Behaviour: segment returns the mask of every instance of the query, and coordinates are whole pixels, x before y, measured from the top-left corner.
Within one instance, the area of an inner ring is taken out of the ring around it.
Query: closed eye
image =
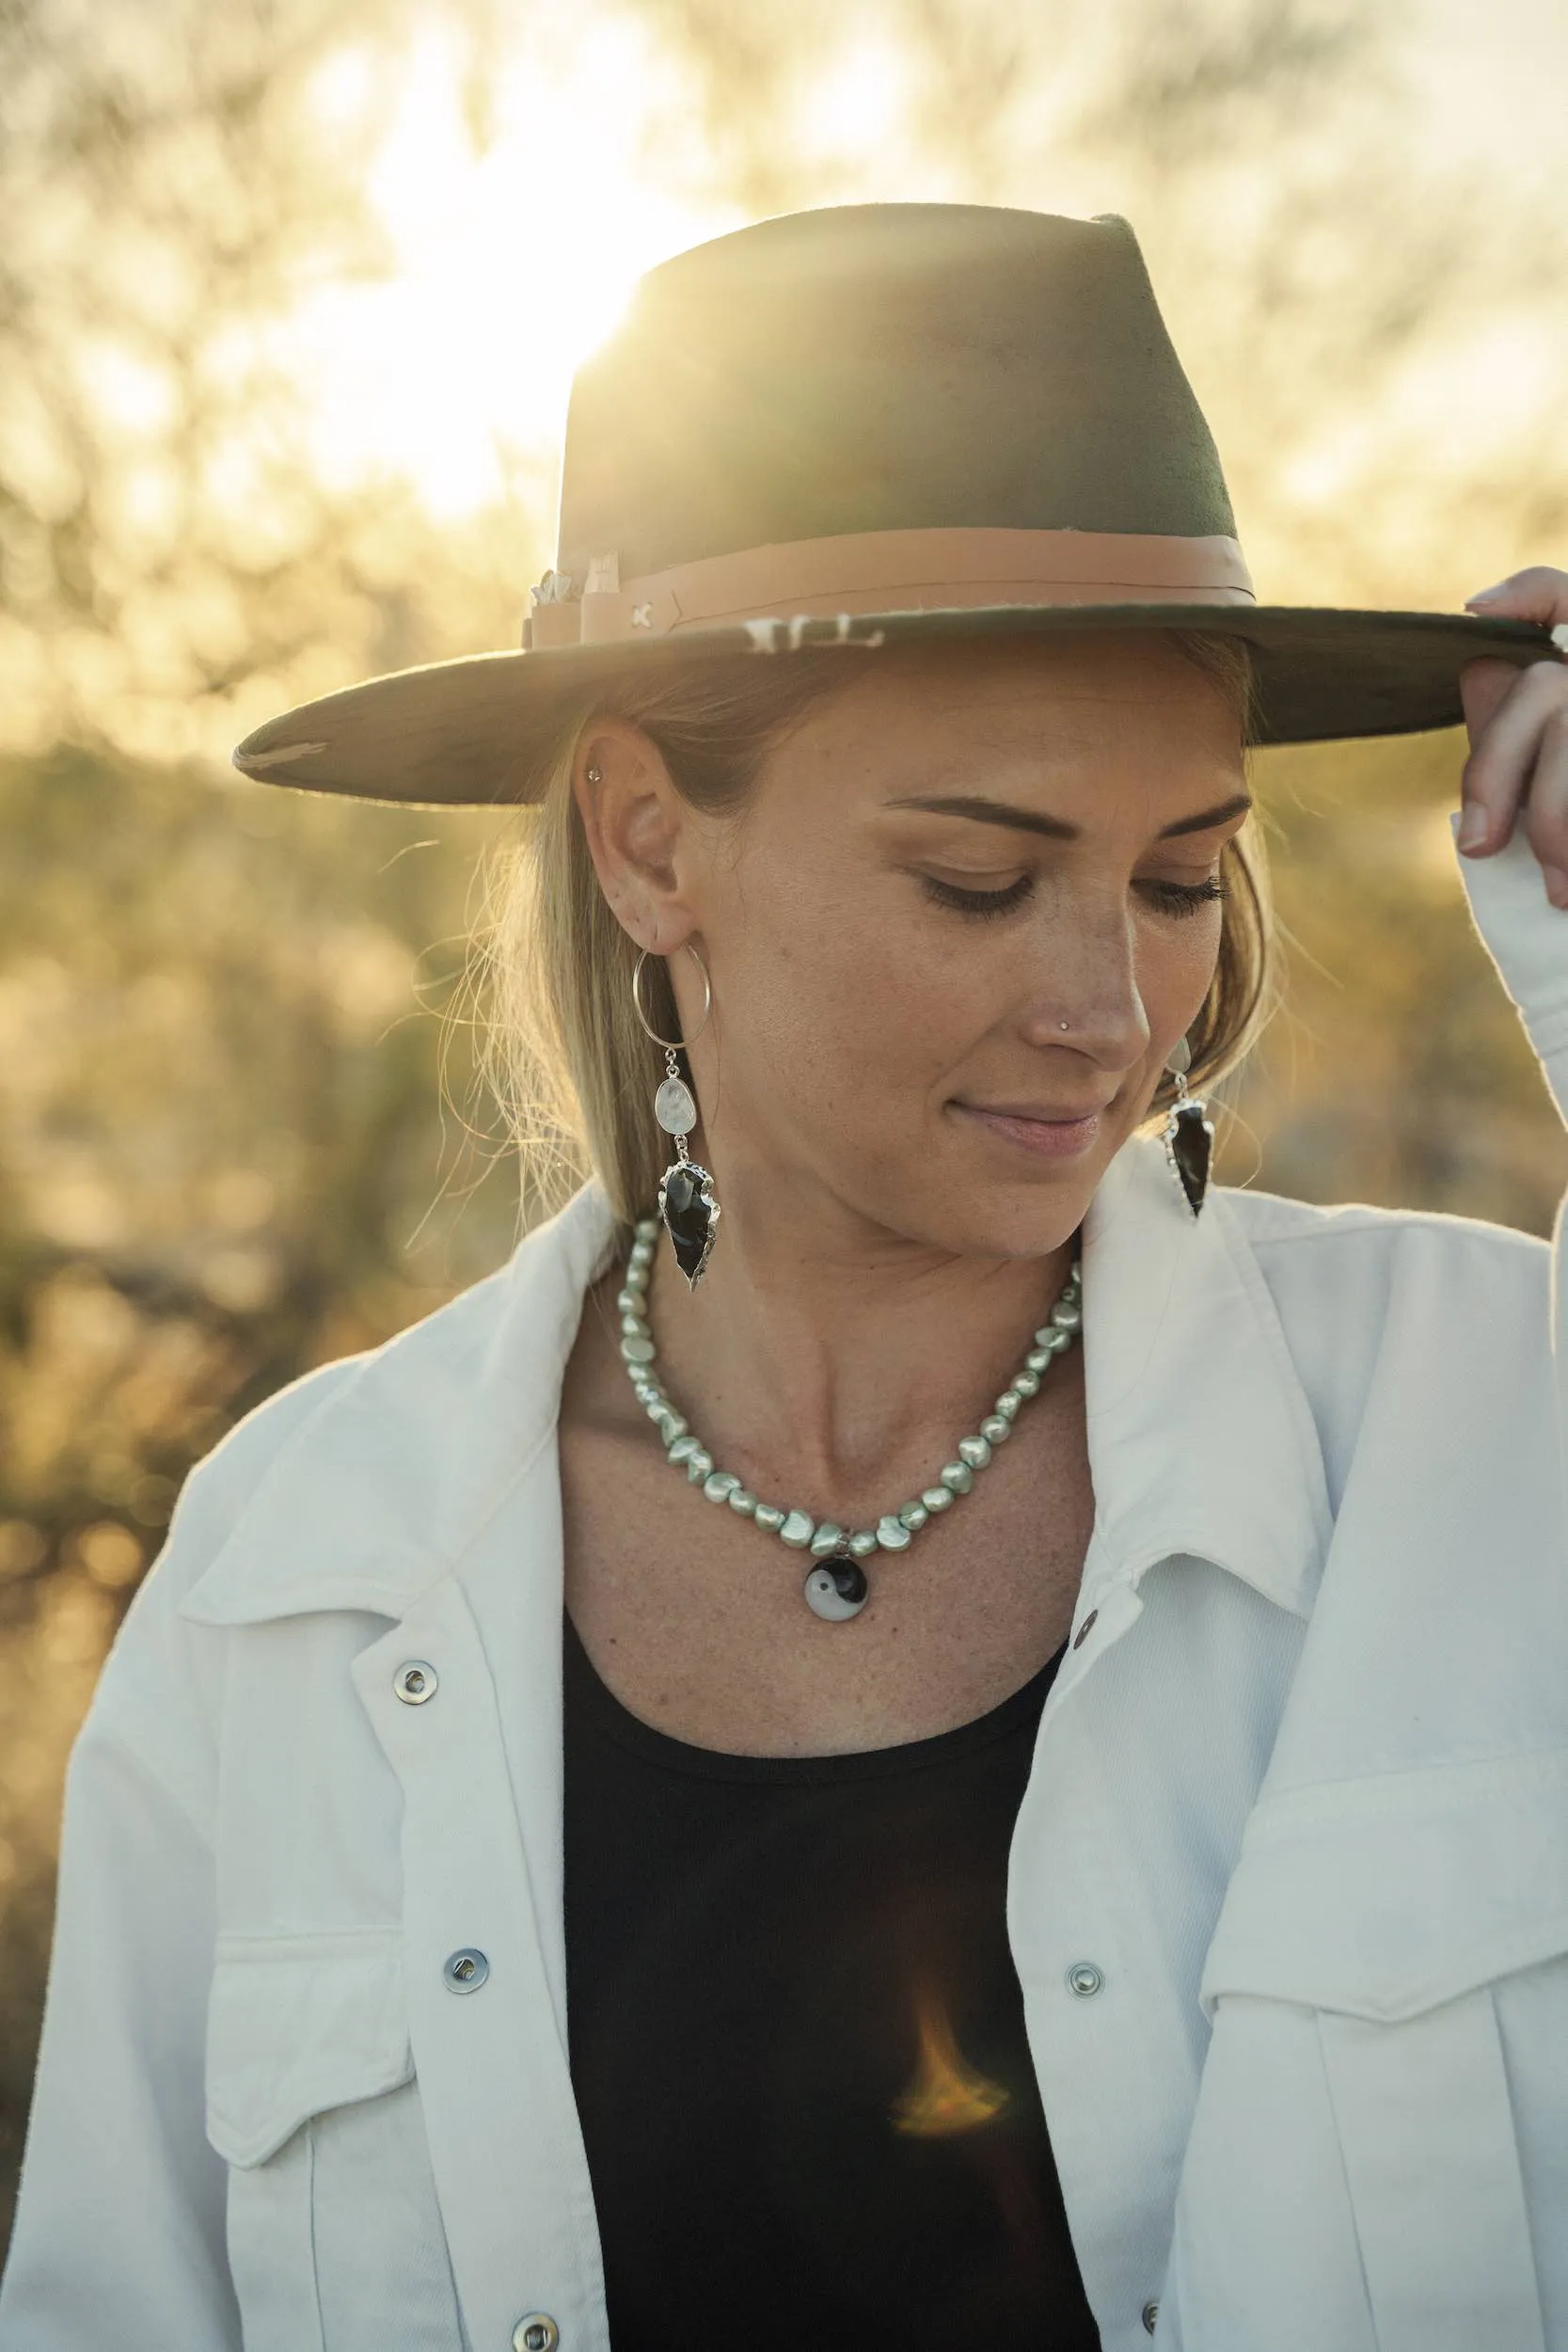
[[[979,890],[946,882],[927,874],[920,877],[923,889],[933,903],[961,912],[981,916],[1002,914],[1022,903],[1033,893],[1034,876],[1025,873],[1001,890]]]
[[[981,918],[1004,915],[1022,904],[1033,893],[1035,878],[1027,873],[1001,890],[979,890],[957,885],[926,874],[919,877],[924,893],[937,905]],[[1216,876],[1195,885],[1153,879],[1135,884],[1160,911],[1180,919],[1196,914],[1203,905],[1225,899],[1230,895],[1229,886]]]

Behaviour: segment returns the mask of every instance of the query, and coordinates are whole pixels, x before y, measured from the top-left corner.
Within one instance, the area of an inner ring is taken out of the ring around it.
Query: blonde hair
[[[503,847],[491,870],[479,951],[488,1013],[482,1031],[483,1070],[520,1152],[525,1216],[549,1211],[594,1168],[618,1218],[627,1225],[650,1209],[668,1153],[649,1109],[664,1063],[633,1010],[630,982],[638,950],[609,907],[597,880],[572,787],[574,761],[584,728],[610,713],[641,726],[661,752],[675,787],[691,806],[718,815],[740,808],[766,757],[818,706],[857,674],[847,666],[864,658],[836,648],[762,662],[751,654],[629,670],[562,708],[549,746],[522,784],[529,800],[519,838]],[[1214,978],[1189,1034],[1192,1089],[1211,1088],[1245,1058],[1278,994],[1274,930],[1263,847],[1250,825],[1223,850],[1220,877],[1228,886]],[[1251,657],[1240,640],[1172,629],[1162,633],[1223,691],[1246,739],[1254,732]],[[643,1007],[663,1037],[681,1034],[665,962],[650,957],[642,975]],[[1175,1090],[1164,1077],[1150,1108],[1161,1115]]]

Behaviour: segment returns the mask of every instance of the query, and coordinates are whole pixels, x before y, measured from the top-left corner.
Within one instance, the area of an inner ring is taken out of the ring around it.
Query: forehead
[[[897,646],[860,660],[858,676],[812,713],[793,740],[806,758],[847,761],[863,773],[888,760],[903,765],[912,754],[936,757],[956,748],[1055,765],[1157,756],[1161,765],[1240,772],[1243,763],[1241,691],[1212,676],[1163,634],[1108,631],[1101,634]]]

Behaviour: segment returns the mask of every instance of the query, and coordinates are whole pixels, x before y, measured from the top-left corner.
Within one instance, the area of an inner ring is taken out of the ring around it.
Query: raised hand
[[[1463,777],[1463,811],[1457,845],[1468,856],[1488,856],[1506,846],[1520,817],[1553,906],[1568,911],[1568,664],[1545,660],[1522,671],[1502,660],[1481,659],[1465,666],[1460,687],[1471,748]],[[1468,599],[1466,608],[1484,617],[1539,621],[1560,630],[1568,622],[1568,571],[1535,565]]]

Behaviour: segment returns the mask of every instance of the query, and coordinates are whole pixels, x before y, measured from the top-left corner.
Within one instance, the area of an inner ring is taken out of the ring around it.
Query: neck
[[[767,1496],[858,1524],[929,1483],[960,1437],[975,1430],[1021,1362],[1069,1276],[1074,1252],[1071,1236],[1042,1257],[1005,1258],[960,1254],[874,1226],[840,1203],[791,1199],[785,1187],[728,1180],[719,1185],[723,1213],[716,1246],[698,1291],[689,1294],[666,1244],[657,1253],[649,1309],[660,1380],[719,1462]]]

